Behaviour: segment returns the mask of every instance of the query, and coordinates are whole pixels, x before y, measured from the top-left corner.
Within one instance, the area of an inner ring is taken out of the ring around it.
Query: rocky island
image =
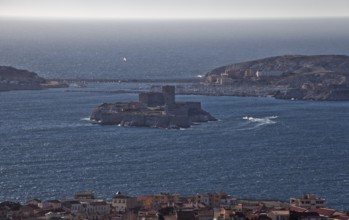
[[[56,88],[67,87],[68,85],[63,82],[51,80],[47,80],[39,76],[36,73],[25,70],[17,69],[13,67],[7,66],[0,66],[0,91],[23,90],[38,90],[48,88]]]
[[[272,96],[276,98],[287,99],[310,100],[323,100],[340,101],[349,100],[349,57],[344,55],[317,55],[313,56],[291,55],[280,56],[245,62],[220,67],[211,71],[205,75],[205,82],[215,90],[231,95],[252,96]]]
[[[170,128],[189,128],[193,123],[200,122],[216,121],[216,119],[207,112],[202,109],[200,102],[175,102],[175,86],[162,86],[162,92],[144,92],[139,94],[139,100],[135,102],[121,103],[105,103],[94,109],[90,117],[90,120],[96,123],[104,125],[115,125],[137,127]]]

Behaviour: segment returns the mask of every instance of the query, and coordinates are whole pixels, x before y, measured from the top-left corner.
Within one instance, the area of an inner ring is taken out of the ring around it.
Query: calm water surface
[[[85,92],[66,92],[62,89],[42,91],[20,91],[1,93],[0,114],[1,141],[0,146],[0,200],[24,200],[35,197],[44,198],[70,198],[74,192],[87,189],[94,189],[100,197],[110,198],[117,190],[133,195],[163,192],[176,192],[182,194],[194,194],[198,192],[217,191],[225,191],[239,197],[268,198],[287,199],[292,196],[298,196],[305,192],[314,192],[326,198],[330,207],[341,209],[349,209],[349,181],[349,138],[347,134],[349,117],[349,102],[310,102],[277,100],[270,98],[215,97],[195,96],[179,96],[177,100],[186,100],[201,101],[204,108],[219,119],[219,121],[201,124],[185,130],[148,129],[144,128],[126,128],[115,126],[102,126],[90,124],[86,119],[97,104],[104,102],[136,100],[136,94],[120,94]],[[107,89],[102,85],[95,84],[86,89]]]

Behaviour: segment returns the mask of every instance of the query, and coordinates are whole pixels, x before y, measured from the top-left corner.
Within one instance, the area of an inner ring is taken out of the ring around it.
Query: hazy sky
[[[349,17],[349,0],[0,0],[0,16],[23,17],[39,17],[62,18],[120,18],[124,19],[133,18],[159,19],[192,18],[247,18],[304,17]]]

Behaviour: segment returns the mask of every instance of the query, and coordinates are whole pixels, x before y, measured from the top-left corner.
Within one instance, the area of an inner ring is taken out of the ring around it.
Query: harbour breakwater
[[[83,90],[79,90],[68,88],[64,91],[69,92],[90,92],[113,93],[140,93],[149,91],[148,86],[151,91],[158,91],[162,84],[171,84],[176,86],[176,95],[194,95],[217,96],[228,96],[251,97],[273,97],[277,99],[298,100],[330,101],[345,101],[349,100],[349,90],[344,88],[339,89],[319,91],[311,95],[305,97],[304,94],[308,91],[305,89],[297,89],[282,85],[278,86],[258,85],[246,83],[239,83],[232,85],[215,84],[202,82],[191,82],[185,81],[181,82],[168,80],[166,83],[159,81],[152,83],[148,81],[139,80],[135,81],[140,85],[144,84],[148,88],[139,88],[107,90],[99,89],[94,89],[84,88]],[[129,82],[116,82],[119,84],[135,83],[133,80]],[[111,81],[98,82],[98,83],[116,83]]]
[[[203,82],[192,82],[184,80],[185,81],[180,82],[176,80],[167,80],[166,83],[176,86],[176,95],[194,95],[217,96],[241,96],[262,97],[273,96],[276,92],[281,91],[286,91],[286,88],[280,87],[275,88],[271,88],[260,86],[255,86],[243,85],[237,86],[219,85],[207,84]],[[142,84],[146,85],[145,88],[138,88],[116,89],[107,90],[99,89],[92,89],[88,87],[83,87],[78,89],[70,87],[65,90],[67,92],[89,92],[112,93],[120,94],[123,93],[142,93],[151,91],[153,92],[157,92],[161,91],[161,87],[165,82],[160,80],[155,83],[150,83],[146,80],[137,80],[136,83]],[[122,84],[135,83],[135,81],[129,81],[121,82],[110,80],[104,80],[100,81],[73,81],[79,83],[84,83],[84,85],[88,85],[90,83],[97,83]]]

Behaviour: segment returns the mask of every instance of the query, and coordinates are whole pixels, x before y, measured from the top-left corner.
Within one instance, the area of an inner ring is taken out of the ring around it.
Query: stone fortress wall
[[[150,92],[140,93],[138,102],[107,104],[107,103],[100,106],[94,110],[90,118],[100,124],[118,124],[122,126],[151,127],[174,128],[187,128],[194,122],[201,122],[214,121],[216,119],[202,109],[200,102],[175,102],[175,86],[162,86],[162,92]]]

